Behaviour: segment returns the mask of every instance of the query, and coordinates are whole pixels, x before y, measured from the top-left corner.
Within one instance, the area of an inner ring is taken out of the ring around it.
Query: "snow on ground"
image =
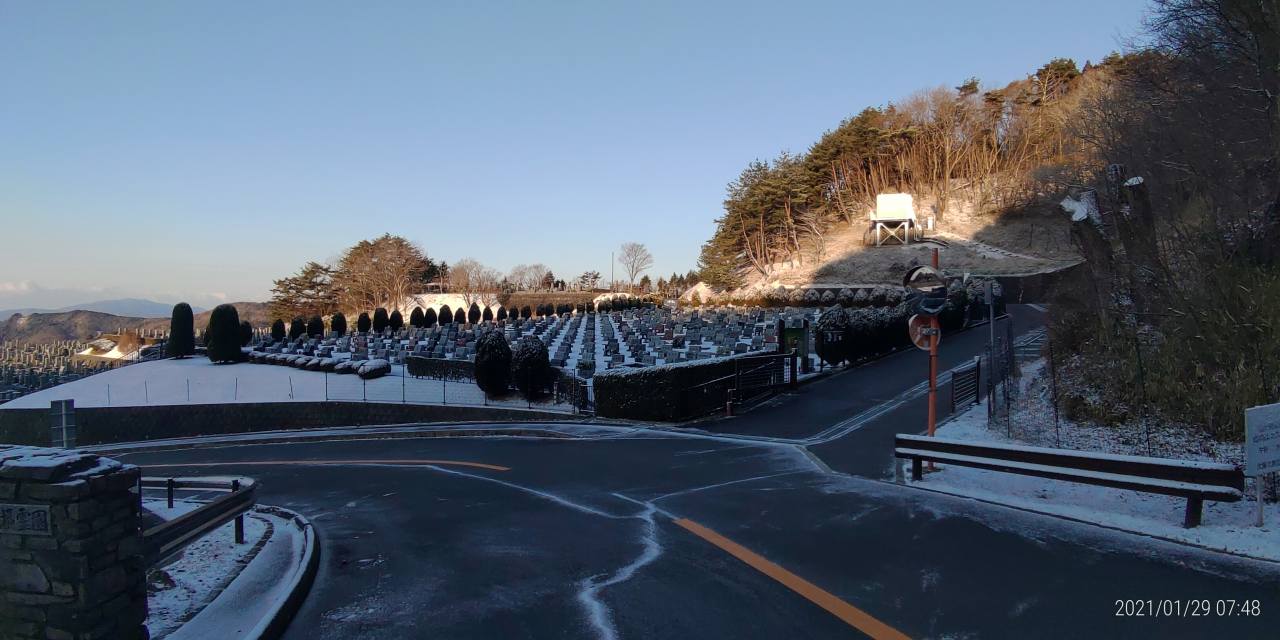
[[[1254,527],[1257,510],[1251,480],[1246,488],[1246,499],[1238,503],[1205,502],[1202,526],[1188,529],[1182,527],[1186,499],[949,465],[938,465],[939,471],[925,475],[921,487],[1066,517],[1232,553],[1280,561],[1280,504],[1266,504],[1265,528]],[[1183,429],[1168,428],[1152,430],[1152,452],[1147,451],[1145,428],[1137,424],[1118,427],[1078,424],[1060,418],[1056,438],[1052,423],[1052,406],[1036,392],[1043,386],[1043,360],[1024,367],[1020,385],[1025,390],[1014,407],[1011,421],[988,426],[985,401],[945,423],[936,431],[940,438],[1034,445],[1065,448],[1129,455],[1153,455],[1159,457],[1240,463],[1240,445],[1217,443]]]
[[[259,547],[258,543],[270,535],[270,526],[264,518],[249,513],[245,519],[245,544],[234,544],[234,524],[229,523],[211,532],[186,548],[178,559],[165,566],[152,569],[148,575],[148,615],[146,623],[152,638],[161,638],[171,633],[196,614],[225,588],[253,558]],[[198,506],[191,503],[176,502],[174,512],[170,512],[163,501],[147,501],[146,506],[155,512],[175,513]]]
[[[529,407],[528,403],[516,394],[498,400],[488,399],[474,383],[432,380],[404,377],[402,365],[393,365],[391,375],[365,381],[354,375],[327,374],[278,365],[243,363],[214,365],[201,356],[179,360],[167,359],[135,364],[97,374],[21,397],[0,406],[0,410],[26,408],[48,408],[52,400],[74,399],[77,407],[88,407],[318,401],[364,401],[487,406]],[[538,409],[570,412],[572,407],[547,402],[532,405]]]

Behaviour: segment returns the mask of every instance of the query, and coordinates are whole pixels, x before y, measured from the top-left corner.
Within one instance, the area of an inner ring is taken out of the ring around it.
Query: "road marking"
[[[379,460],[295,460],[185,463],[152,464],[140,465],[144,468],[161,467],[206,467],[229,466],[262,466],[277,465],[320,466],[386,465],[402,465],[419,466],[438,465],[472,467],[498,471],[509,471],[510,467],[476,462],[427,459],[417,459],[409,460],[395,459]]]
[[[676,524],[732,555],[758,571],[770,577],[829,612],[868,636],[877,640],[909,640],[908,636],[902,633],[808,581],[712,530],[688,519],[675,519]]]

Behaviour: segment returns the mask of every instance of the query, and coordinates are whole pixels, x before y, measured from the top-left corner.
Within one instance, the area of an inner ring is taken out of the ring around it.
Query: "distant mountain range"
[[[120,315],[84,309],[38,313],[9,314],[0,325],[0,341],[17,341],[35,343],[46,343],[67,340],[89,340],[101,333],[111,333],[121,330],[143,329],[148,331],[157,330],[164,331],[168,329],[172,305],[165,305],[165,310],[161,317],[143,317],[135,315]],[[267,304],[256,302],[234,302],[242,321],[246,320],[256,327],[266,327],[271,323]],[[211,311],[201,311],[194,316],[194,325],[198,331],[207,324]]]
[[[24,315],[37,314],[44,314],[77,311],[90,311],[134,318],[153,318],[170,317],[173,305],[144,299],[130,298],[105,300],[73,305],[56,309],[28,308],[0,310],[0,320],[8,320],[12,315],[20,313]],[[193,308],[193,311],[200,312],[201,308]]]

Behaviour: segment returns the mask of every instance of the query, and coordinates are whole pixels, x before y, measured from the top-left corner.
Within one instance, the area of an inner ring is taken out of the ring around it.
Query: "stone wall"
[[[239,433],[269,430],[433,422],[491,421],[496,422],[526,421],[545,422],[581,419],[576,416],[560,413],[489,407],[347,402],[283,402],[279,403],[242,403],[120,407],[76,408],[77,444],[83,446],[166,438]],[[0,443],[44,446],[49,444],[49,409],[0,409]]]
[[[139,468],[95,455],[73,451],[0,445],[0,638],[54,640],[147,639],[145,573],[138,498],[130,489],[138,484]]]

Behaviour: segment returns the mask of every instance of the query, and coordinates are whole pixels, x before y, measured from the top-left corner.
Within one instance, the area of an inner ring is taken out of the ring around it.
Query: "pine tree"
[[[289,337],[290,341],[294,341],[306,333],[306,325],[304,319],[300,317],[296,317],[291,320],[289,331]]]
[[[282,319],[277,318],[271,325],[271,337],[274,342],[281,342],[286,336],[286,330],[284,322]]]
[[[209,360],[214,363],[227,363],[240,361],[242,357],[240,341],[240,323],[237,310],[234,306],[227,304],[218,305],[212,312],[204,334],[206,349]]]
[[[184,358],[195,353],[195,345],[193,319],[193,313],[189,304],[182,302],[175,305],[172,311],[169,335],[166,345],[166,355],[175,358]]]

